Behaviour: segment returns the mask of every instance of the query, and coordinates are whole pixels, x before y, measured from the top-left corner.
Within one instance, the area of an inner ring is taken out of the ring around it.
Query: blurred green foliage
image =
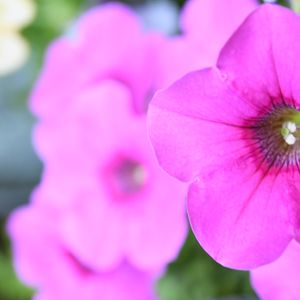
[[[22,284],[17,278],[12,266],[11,259],[11,253],[8,239],[5,233],[5,219],[0,220],[0,300],[28,300],[32,298],[33,293],[32,289],[29,288]]]
[[[227,269],[218,264],[207,255],[200,247],[192,233],[190,232],[185,244],[177,260],[170,265],[165,276],[160,281],[158,285],[158,291],[162,299],[167,300],[200,300],[217,299],[228,296],[250,296],[256,299],[249,283],[248,272],[244,272]]]
[[[88,7],[87,1],[81,0],[42,0],[36,0],[37,10],[37,14],[35,19],[31,25],[24,29],[23,33],[32,46],[32,49],[37,72],[40,69],[45,50],[48,45],[53,39],[62,34],[71,25],[73,21],[80,13],[82,11]]]

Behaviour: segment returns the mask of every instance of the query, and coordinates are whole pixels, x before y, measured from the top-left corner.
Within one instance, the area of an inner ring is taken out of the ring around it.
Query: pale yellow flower
[[[31,0],[0,0],[0,26],[1,32],[4,28],[17,30],[25,26],[30,23],[33,19],[35,15],[36,11],[36,7],[35,3]]]
[[[29,45],[18,32],[22,28],[30,23],[34,18],[36,11],[36,4],[31,0],[0,0],[0,76],[13,72],[25,63],[29,55]]]
[[[25,63],[29,55],[29,46],[25,39],[18,33],[13,31],[8,31],[0,33],[0,76],[7,74],[15,70],[19,67]]]

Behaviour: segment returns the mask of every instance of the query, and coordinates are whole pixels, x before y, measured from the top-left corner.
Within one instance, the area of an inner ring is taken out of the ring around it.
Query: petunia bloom
[[[92,8],[79,18],[72,31],[72,36],[64,36],[55,41],[49,48],[41,74],[31,97],[30,106],[35,115],[41,118],[48,119],[54,116],[56,119],[58,110],[62,112],[72,106],[72,98],[83,89],[106,79],[113,79],[124,83],[130,88],[135,108],[139,112],[144,113],[147,101],[157,86],[156,77],[158,77],[159,52],[163,46],[164,40],[162,35],[158,32],[144,30],[141,21],[135,13],[127,6],[115,3],[109,3]]]
[[[149,96],[157,85],[156,77],[161,77],[159,71],[159,53],[165,42],[160,34],[144,32],[136,15],[126,6],[119,4],[107,4],[91,10],[82,17],[76,26],[74,39],[62,38],[50,49],[43,72],[31,99],[31,108],[41,118],[35,130],[35,145],[45,165],[45,171],[40,189],[45,196],[39,197],[38,201],[50,203],[65,211],[61,230],[69,247],[89,266],[105,270],[115,267],[124,259],[140,269],[154,269],[164,266],[176,257],[186,237],[187,225],[185,206],[186,186],[163,171],[158,164],[147,135],[145,107]]]
[[[186,186],[170,176],[159,167],[147,136],[145,114],[136,114],[133,108],[131,91],[123,84],[112,80],[103,81],[82,91],[73,101],[73,105],[64,116],[64,123],[40,122],[36,132],[36,142],[41,154],[47,157],[43,182],[40,188],[44,196],[35,201],[48,202],[64,210],[64,217],[61,229],[69,248],[88,265],[104,269],[108,269],[117,265],[125,258],[137,267],[147,269],[156,269],[175,259],[184,241],[187,230],[187,222],[185,212],[185,202]]]
[[[251,271],[251,278],[252,286],[259,296],[261,300],[295,300],[299,299],[300,291],[300,285],[299,281],[300,275],[300,244],[294,241],[292,241],[281,256],[275,261],[267,265],[258,268]]]
[[[106,300],[118,299],[151,300],[155,300],[154,284],[157,274],[155,273],[139,271],[126,262],[123,262],[116,268],[107,272],[104,272],[95,268],[89,268],[68,248],[63,239],[57,226],[62,215],[51,206],[39,205],[32,205],[25,208],[20,208],[12,214],[7,225],[9,233],[13,240],[13,252],[15,259],[15,266],[21,279],[26,283],[34,288],[37,288],[37,294],[34,299],[39,300],[70,300],[96,300],[101,294],[101,299]]]
[[[297,55],[300,49],[299,37],[300,31],[300,17],[287,9],[275,5],[265,4],[252,13],[229,40],[222,50],[215,67],[210,68],[188,74],[167,89],[157,94],[150,104],[148,117],[150,137],[162,167],[174,176],[184,181],[191,181],[188,197],[188,212],[192,228],[200,244],[218,262],[229,267],[241,269],[249,269],[276,260],[293,239],[299,240],[299,158],[300,90],[298,82],[300,64]]]
[[[194,56],[178,52],[172,48],[174,44],[172,39],[164,38],[160,33],[144,32],[139,21],[132,11],[120,4],[110,4],[93,9],[84,15],[76,25],[73,38],[62,38],[53,44],[48,53],[46,63],[31,100],[31,109],[41,118],[35,132],[35,145],[45,164],[45,170],[40,188],[45,197],[39,197],[39,201],[48,201],[65,211],[61,229],[70,248],[88,265],[104,269],[115,267],[125,256],[134,265],[141,268],[156,268],[166,264],[176,257],[186,235],[185,198],[186,188],[161,170],[152,151],[146,132],[145,105],[151,93],[186,71],[199,67],[200,60],[194,60],[196,52],[192,49]],[[177,37],[176,42],[182,38],[180,49],[189,49],[188,41],[181,37]],[[199,57],[208,64],[214,62],[204,57]]]

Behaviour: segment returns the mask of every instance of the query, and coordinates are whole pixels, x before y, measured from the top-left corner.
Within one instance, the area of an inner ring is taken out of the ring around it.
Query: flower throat
[[[272,166],[282,167],[295,166],[299,169],[300,163],[299,164],[300,148],[300,111],[288,105],[274,106],[271,111],[263,115],[255,120],[255,124],[252,126],[255,140],[257,141],[260,152],[262,153],[266,162]]]

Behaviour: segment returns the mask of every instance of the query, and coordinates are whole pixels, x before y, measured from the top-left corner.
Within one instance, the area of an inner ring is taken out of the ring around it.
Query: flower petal
[[[181,19],[181,27],[184,33],[190,38],[197,41],[198,45],[205,47],[217,55],[225,43],[231,35],[244,20],[258,5],[257,1],[253,0],[229,0],[225,1],[221,0],[189,0],[184,7]]]
[[[64,168],[72,171],[82,169],[95,164],[95,160],[100,161],[101,159],[111,155],[114,151],[119,143],[124,143],[128,134],[128,129],[124,124],[129,123],[134,115],[133,106],[131,103],[131,91],[123,84],[113,80],[103,80],[100,84],[84,89],[73,99],[74,103],[68,112],[57,118],[55,122],[52,120],[45,120],[37,125],[34,138],[35,146],[43,160],[52,167]],[[139,121],[144,117],[135,116]],[[84,156],[85,160],[79,159]]]
[[[222,76],[218,69],[207,69],[191,73],[174,84],[168,89],[156,94],[149,106],[148,119],[149,134],[160,163],[164,169],[172,175],[182,180],[188,181],[196,177],[200,170],[210,165],[221,165],[229,158],[235,159],[237,149],[242,149],[245,143],[242,125],[244,120],[256,114],[256,107],[235,95],[227,86]]]
[[[60,114],[68,107],[67,105],[70,97],[78,91],[81,84],[82,77],[78,77],[78,67],[76,63],[76,46],[70,41],[64,38],[60,38],[53,43],[47,51],[45,63],[41,74],[30,97],[30,108],[33,113],[40,117],[41,116],[46,117],[50,115],[57,114],[58,106]]]
[[[156,272],[143,272],[122,261],[116,268],[110,271],[104,272],[97,270],[95,265],[90,269],[82,263],[66,245],[60,234],[60,220],[64,218],[64,214],[60,215],[57,211],[48,206],[36,205],[20,209],[13,214],[8,223],[8,230],[13,242],[13,250],[15,258],[15,264],[18,274],[24,282],[38,289],[39,293],[34,299],[55,299],[60,300],[73,299],[77,300],[81,299],[94,300],[100,295],[102,300],[121,299],[131,299],[138,300],[142,299],[155,300],[154,289],[154,281],[160,273]]]
[[[251,271],[251,279],[252,285],[255,290],[259,296],[263,300],[271,300],[294,299],[298,299],[300,294],[300,287],[299,283],[300,273],[300,244],[294,241],[292,241],[286,249],[284,253],[275,261],[270,264],[261,267]]]
[[[68,299],[81,300],[83,299],[88,300],[93,300],[98,299],[99,295],[101,295],[101,300],[123,299],[138,300],[156,300],[154,289],[154,280],[155,276],[149,272],[143,272],[136,269],[125,263],[121,263],[114,271],[89,276],[88,280],[74,280],[74,278],[68,279],[73,283],[69,285],[66,285],[66,280],[61,282],[59,286],[55,290],[51,289],[44,289],[33,299],[38,300],[64,300]]]
[[[161,169],[157,163],[156,159],[144,134],[145,143],[148,147],[147,151],[145,167],[149,171],[148,182],[145,191],[136,202],[131,204],[130,210],[128,209],[126,213],[127,240],[126,244],[127,248],[127,254],[131,262],[135,265],[146,270],[156,269],[169,263],[177,257],[187,235],[187,221],[185,205],[185,201],[187,190],[187,186],[173,178]]]
[[[225,266],[238,269],[250,269],[271,262],[281,254],[293,236],[293,230],[289,215],[289,195],[286,191],[286,179],[285,174],[276,174],[262,173],[258,166],[246,160],[241,160],[231,164],[226,164],[221,168],[217,169],[213,168],[209,171],[202,173],[198,180],[191,185],[188,200],[188,211],[192,228],[201,246],[217,261]]]
[[[83,263],[91,268],[103,271],[111,270],[117,266],[124,258],[124,244],[123,229],[124,225],[118,211],[115,211],[106,204],[108,195],[96,193],[98,187],[90,188],[91,192],[82,190],[77,199],[73,199],[72,207],[65,212],[65,216],[62,223],[62,235],[67,246]]]
[[[232,87],[247,98],[260,105],[269,105],[271,97],[282,101],[282,98],[290,104],[293,100],[300,104],[300,87],[298,83],[298,79],[300,75],[300,62],[297,53],[300,53],[300,43],[299,39],[300,29],[300,19],[298,15],[287,9],[280,6],[270,4],[263,5],[249,16],[242,26],[238,29],[222,50],[217,65],[226,75]]]
[[[139,112],[146,107],[144,101],[153,88],[152,84],[154,79],[157,66],[157,57],[159,53],[161,38],[159,34],[150,34],[143,33],[139,20],[133,12],[125,6],[120,4],[106,4],[97,8],[92,9],[84,15],[75,27],[74,39],[66,37],[55,42],[48,52],[45,65],[41,76],[31,98],[31,110],[40,117],[49,118],[58,114],[63,114],[73,102],[73,98],[83,89],[109,78],[125,83],[133,94],[133,103]]]
[[[27,284],[34,287],[47,286],[53,288],[70,276],[72,273],[77,276],[75,270],[66,257],[57,228],[55,228],[55,220],[58,221],[60,215],[50,206],[36,206],[35,208],[31,207],[20,208],[12,214],[8,222],[7,227],[8,232],[13,242],[12,246],[15,267],[20,278]]]

